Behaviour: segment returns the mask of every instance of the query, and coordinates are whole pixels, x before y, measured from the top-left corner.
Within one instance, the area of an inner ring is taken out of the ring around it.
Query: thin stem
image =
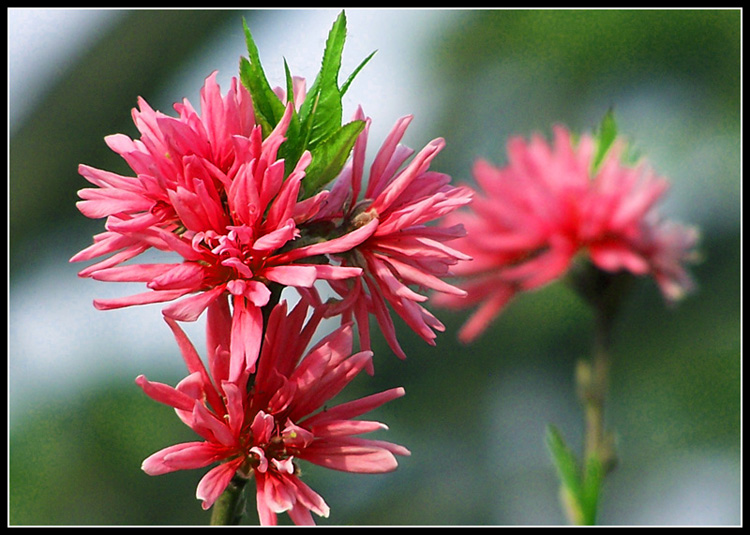
[[[563,502],[571,524],[594,525],[603,478],[615,467],[616,457],[613,436],[606,428],[605,411],[609,384],[610,362],[610,346],[613,325],[631,278],[626,274],[611,274],[597,269],[588,264],[577,269],[571,278],[574,287],[590,306],[594,317],[594,331],[591,357],[578,363],[576,377],[577,389],[584,413],[584,447],[580,478],[580,488],[575,496],[569,496]]]
[[[605,432],[605,413],[604,408],[608,389],[610,364],[609,345],[611,322],[601,312],[597,313],[593,348],[587,384],[581,385],[581,396],[584,407],[585,422],[584,461],[596,456],[604,464],[612,452],[605,451],[608,449]]]
[[[243,478],[235,476],[224,491],[213,505],[212,510],[210,525],[214,526],[221,525],[239,525],[245,510],[245,501],[243,493],[247,480]]]

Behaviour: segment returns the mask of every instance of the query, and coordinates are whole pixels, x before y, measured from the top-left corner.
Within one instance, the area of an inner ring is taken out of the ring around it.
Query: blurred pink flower
[[[165,318],[175,335],[190,374],[175,387],[149,381],[142,375],[135,380],[151,398],[175,408],[179,418],[204,440],[173,445],[153,454],[143,462],[143,469],[152,476],[179,470],[202,468],[218,462],[199,482],[196,493],[204,509],[210,508],[235,476],[256,479],[257,510],[262,525],[275,525],[278,513],[287,512],[296,524],[314,524],[311,513],[327,517],[329,508],[325,501],[299,478],[296,462],[300,459],[335,470],[360,473],[383,473],[397,469],[396,455],[409,455],[409,450],[391,443],[356,436],[387,428],[379,422],[353,419],[403,395],[403,388],[396,388],[331,407],[322,407],[344,388],[371,361],[371,352],[352,353],[352,326],[342,326],[321,340],[302,357],[322,316],[315,312],[306,324],[307,306],[301,301],[288,315],[285,301],[275,307],[270,317],[256,373],[252,376],[246,368],[231,381],[231,369],[237,365],[230,355],[230,310],[219,300],[208,309],[208,368],[204,366],[194,347],[175,321]]]
[[[70,260],[79,261],[112,255],[80,272],[97,280],[147,283],[148,292],[121,298],[94,300],[96,308],[107,309],[181,299],[164,308],[164,315],[177,320],[193,322],[214,299],[231,297],[234,308],[232,350],[245,355],[250,367],[263,332],[261,308],[270,300],[269,284],[309,288],[318,279],[336,279],[360,275],[360,268],[298,262],[311,256],[348,249],[366,237],[374,226],[298,251],[292,262],[279,253],[283,247],[288,249],[300,234],[298,225],[313,215],[328,192],[298,202],[299,188],[311,156],[305,152],[293,171],[285,177],[285,161],[276,157],[291,117],[293,103],[272,133],[263,140],[260,125],[255,125],[249,93],[235,80],[224,99],[213,74],[207,79],[201,94],[201,116],[185,101],[174,106],[179,115],[176,119],[154,111],[141,99],[133,117],[142,139],[134,141],[122,135],[110,136],[107,143],[126,160],[137,176],[127,177],[81,165],[81,174],[98,187],[80,190],[79,209],[89,217],[107,217],[107,231],[95,238],[95,243]],[[123,264],[151,247],[176,253],[183,258],[177,263]]]
[[[448,175],[429,170],[431,162],[444,146],[443,139],[433,140],[407,163],[414,151],[400,143],[412,118],[408,116],[398,121],[379,150],[370,168],[365,188],[365,158],[370,120],[358,109],[354,119],[366,120],[366,127],[354,146],[352,160],[335,182],[328,197],[313,221],[338,225],[345,230],[363,229],[376,224],[374,232],[351,250],[343,252],[340,256],[341,265],[362,268],[363,276],[356,279],[329,281],[331,286],[343,299],[328,304],[328,316],[342,314],[343,321],[356,319],[362,348],[370,348],[368,320],[372,312],[391,349],[401,358],[406,357],[397,340],[394,326],[386,303],[423,339],[434,346],[435,332],[444,330],[443,324],[422,305],[428,298],[409,287],[410,285],[458,296],[465,295],[464,291],[446,282],[444,278],[453,275],[449,269],[459,261],[469,259],[466,255],[445,245],[463,234],[461,224],[448,228],[428,225],[471,201],[471,190],[452,186]],[[286,258],[295,259],[301,250],[287,253]]]
[[[584,256],[598,268],[607,272],[627,271],[635,275],[650,275],[655,279],[666,299],[673,301],[692,289],[693,283],[683,264],[693,259],[697,230],[662,219],[655,206],[667,189],[669,182],[657,176],[644,162],[629,167],[622,162],[624,142],[617,140],[596,170],[592,170],[597,141],[585,134],[575,144],[566,128],[556,127],[552,144],[535,135],[529,142],[515,137],[508,144],[508,164],[500,169],[482,160],[476,162],[473,173],[480,191],[473,202],[470,212],[463,212],[447,219],[448,224],[463,223],[468,234],[456,246],[474,260],[460,264],[454,271],[464,280],[461,286],[469,293],[464,300],[440,295],[437,304],[454,308],[479,306],[458,334],[463,341],[471,341],[483,331],[517,293],[535,289],[564,276],[578,256]]]

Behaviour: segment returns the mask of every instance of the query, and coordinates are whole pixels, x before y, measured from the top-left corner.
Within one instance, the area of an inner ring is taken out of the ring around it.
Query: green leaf
[[[618,132],[613,110],[611,108],[605,115],[599,127],[599,130],[597,134],[597,151],[593,163],[593,170],[596,171],[617,137]]]
[[[331,181],[337,176],[345,164],[356,140],[365,127],[365,121],[357,120],[344,125],[318,145],[312,153],[312,160],[306,171],[306,175],[303,182],[305,197],[309,197]]]
[[[554,463],[557,469],[562,485],[577,499],[580,495],[582,486],[579,471],[578,461],[573,453],[567,446],[558,430],[550,424],[547,428],[546,442]]]
[[[243,24],[248,52],[248,58],[240,58],[240,79],[251,94],[256,118],[263,128],[264,137],[266,137],[278,123],[284,114],[285,106],[273,90],[268,81],[262,67],[258,51],[245,20],[243,18]]]
[[[286,135],[286,140],[279,150],[279,156],[285,159],[285,170],[287,174],[293,170],[303,153],[308,149],[312,156],[312,161],[306,172],[304,183],[304,195],[311,195],[338,175],[345,163],[357,137],[364,127],[364,123],[358,120],[341,126],[343,113],[342,96],[358,73],[373,56],[374,52],[365,58],[339,89],[338,80],[346,35],[346,18],[343,10],[337,18],[328,35],[319,73],[307,92],[304,102],[293,113]],[[251,94],[257,122],[262,125],[264,137],[268,135],[281,119],[285,110],[285,104],[273,91],[262,69],[258,51],[248,27],[243,21],[249,57],[240,60],[240,73],[242,82]],[[286,87],[288,98],[292,99],[293,91],[292,77],[285,60]]]
[[[311,149],[328,137],[341,126],[342,110],[341,94],[338,84],[338,79],[346,34],[346,14],[342,11],[330,30],[326,43],[320,71],[309,90],[308,95],[300,110],[300,116],[304,124],[309,116],[313,117],[308,138],[308,144]]]
[[[600,459],[596,456],[591,456],[586,461],[581,490],[579,500],[584,521],[588,525],[594,525],[595,523],[601,488],[605,473],[603,465]]]
[[[378,51],[373,51],[369,56],[364,59],[350,75],[345,82],[341,87],[340,93],[342,97],[346,92],[356,76],[375,54]]]

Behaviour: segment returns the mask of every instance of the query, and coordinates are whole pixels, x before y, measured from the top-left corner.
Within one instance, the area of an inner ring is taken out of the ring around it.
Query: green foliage
[[[342,125],[343,104],[342,98],[355,76],[372,57],[374,53],[369,55],[355,70],[340,88],[338,84],[343,49],[346,36],[346,19],[343,10],[332,27],[327,39],[320,70],[298,110],[292,108],[292,116],[286,135],[287,139],[280,149],[280,156],[284,158],[286,172],[290,173],[306,150],[313,156],[303,181],[304,196],[309,197],[336,177],[343,167],[358,135],[363,131],[364,121],[355,121]],[[269,135],[282,118],[286,109],[285,105],[269,84],[262,67],[258,51],[247,24],[243,22],[249,57],[240,59],[240,78],[252,96],[257,121],[262,125],[264,137]],[[292,76],[285,61],[286,90],[289,100],[293,94]]]
[[[617,127],[612,108],[605,115],[600,125],[596,136],[597,142],[597,151],[593,163],[593,169],[596,171],[617,137]]]
[[[602,464],[596,456],[589,457],[584,464],[584,471],[580,470],[578,461],[573,453],[567,446],[558,430],[553,426],[548,426],[547,431],[546,442],[561,481],[562,499],[570,520],[575,524],[584,525],[595,525],[597,508],[604,472]]]

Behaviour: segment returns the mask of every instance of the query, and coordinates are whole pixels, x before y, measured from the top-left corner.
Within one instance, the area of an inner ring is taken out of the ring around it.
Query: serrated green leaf
[[[248,58],[240,58],[240,79],[251,95],[256,118],[263,128],[264,137],[268,135],[281,119],[285,110],[285,105],[271,87],[262,68],[258,51],[245,20],[243,18],[243,24],[248,52]]]
[[[307,122],[308,116],[312,116],[308,138],[308,147],[311,149],[334,133],[341,125],[343,109],[341,99],[341,93],[338,86],[338,79],[346,34],[346,14],[342,11],[329,32],[319,73],[309,90],[308,96],[300,109],[300,115],[303,123]]]
[[[365,58],[355,69],[350,75],[340,89],[341,96],[343,96],[346,92],[356,76],[364,67],[370,60],[374,56],[377,51],[373,51],[370,55]]]
[[[324,140],[311,152],[312,160],[306,171],[306,176],[303,182],[305,197],[309,197],[331,181],[337,176],[345,164],[356,140],[365,127],[365,121],[357,120],[341,126],[335,133]]]
[[[285,159],[285,175],[287,175],[293,170],[304,151],[306,146],[306,140],[302,131],[303,127],[295,107],[293,108],[290,122],[285,135],[287,139],[281,146],[279,150],[279,157]],[[284,64],[286,82],[287,100],[292,102],[294,89],[293,84],[293,77],[285,59]]]
[[[599,127],[597,135],[597,147],[596,154],[593,161],[593,170],[596,171],[617,137],[618,132],[613,110],[611,108],[605,115]]]

